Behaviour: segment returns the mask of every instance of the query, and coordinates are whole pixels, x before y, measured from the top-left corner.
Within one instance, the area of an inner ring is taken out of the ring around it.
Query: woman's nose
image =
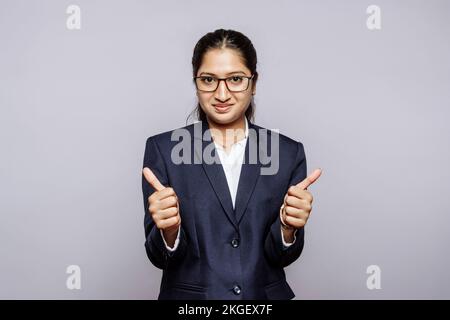
[[[230,95],[230,93],[226,85],[225,81],[220,81],[219,85],[216,91],[215,96],[216,99],[221,101],[225,101],[229,99]]]

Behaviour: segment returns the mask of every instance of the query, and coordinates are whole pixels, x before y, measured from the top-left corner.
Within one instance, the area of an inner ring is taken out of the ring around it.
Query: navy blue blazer
[[[180,241],[174,253],[167,250],[160,232],[153,221],[149,212],[148,197],[155,191],[142,176],[142,185],[145,214],[144,220],[146,253],[152,264],[163,271],[158,300],[171,299],[227,299],[231,300],[248,299],[291,299],[296,296],[286,281],[284,268],[294,262],[301,254],[304,243],[304,227],[297,230],[295,243],[288,247],[283,246],[279,211],[289,186],[294,185],[306,178],[307,168],[303,144],[288,137],[249,122],[249,134],[240,176],[234,209],[221,162],[209,164],[204,160],[203,152],[209,152],[214,157],[218,156],[214,147],[206,149],[213,144],[207,121],[201,121],[182,128],[191,134],[188,141],[192,152],[179,152],[190,161],[179,164],[171,160],[172,153],[181,140],[172,138],[172,134],[178,129],[158,134],[147,138],[143,166],[151,169],[163,185],[172,187],[178,196],[181,220]],[[269,156],[272,149],[271,135],[279,136],[279,167],[276,173],[271,175],[262,175],[260,170],[271,165],[258,153],[258,161],[251,161],[252,146],[256,146],[259,152],[265,142]],[[261,134],[265,129],[268,134]]]

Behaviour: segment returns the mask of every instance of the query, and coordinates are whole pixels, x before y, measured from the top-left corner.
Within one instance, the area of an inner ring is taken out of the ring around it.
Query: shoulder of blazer
[[[174,132],[178,130],[185,130],[189,131],[192,135],[193,131],[194,124],[190,124],[183,127],[176,128],[172,130],[164,131],[164,132],[153,135],[147,138],[147,143],[149,140],[153,140],[158,146],[165,146],[176,143],[176,141],[172,141],[171,137]]]
[[[303,147],[302,141],[298,141],[291,138],[283,134],[270,129],[265,128],[255,124],[251,124],[251,126],[257,130],[267,130],[268,132],[268,137],[269,139],[272,134],[278,134],[279,138],[280,148],[286,149],[290,152],[294,153],[294,155],[296,154],[299,147]]]

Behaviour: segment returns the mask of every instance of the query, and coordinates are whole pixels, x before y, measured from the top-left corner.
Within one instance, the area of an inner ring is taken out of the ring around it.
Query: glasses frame
[[[201,76],[193,77],[194,82],[197,90],[201,92],[215,92],[218,88],[220,84],[221,81],[224,81],[228,91],[233,92],[243,92],[248,90],[250,82],[254,77],[254,74],[250,75],[252,76],[246,76],[238,75],[232,76],[225,78],[219,78],[212,76]],[[230,90],[226,81],[228,79],[233,77],[239,77],[246,78],[248,79],[247,86],[245,89],[237,91],[234,90]],[[213,90],[201,90],[199,89],[197,84],[196,79],[201,78],[206,78],[204,77],[209,77],[214,78],[217,80],[218,80],[216,88]]]

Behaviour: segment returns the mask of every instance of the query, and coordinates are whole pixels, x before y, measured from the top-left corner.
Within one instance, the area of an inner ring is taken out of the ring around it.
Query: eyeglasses
[[[211,76],[202,76],[194,77],[195,84],[198,91],[207,92],[212,92],[216,91],[221,81],[224,80],[227,88],[230,92],[240,92],[245,91],[248,89],[250,81],[255,75],[249,76],[243,76],[239,75],[239,76],[235,75],[227,78],[218,78]]]

